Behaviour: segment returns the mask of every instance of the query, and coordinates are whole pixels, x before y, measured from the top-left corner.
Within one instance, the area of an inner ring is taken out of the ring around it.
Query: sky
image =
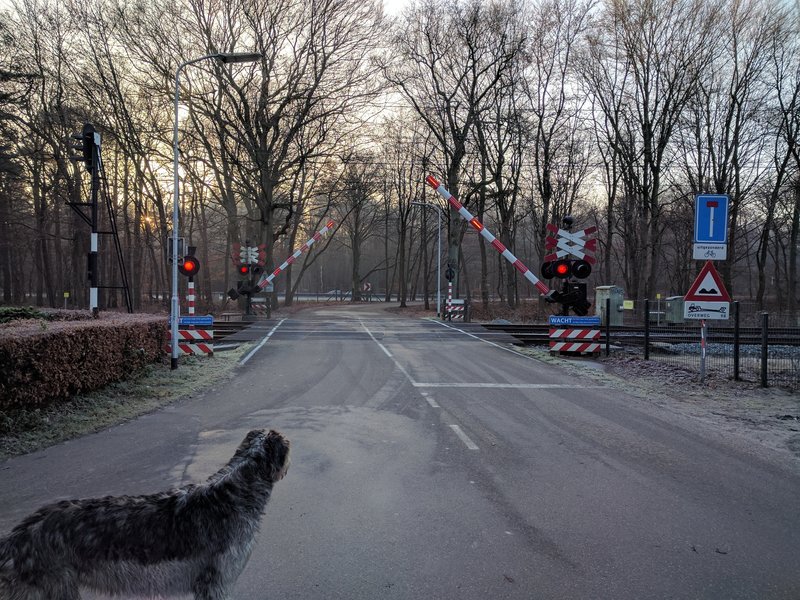
[[[387,15],[392,16],[397,16],[402,11],[403,7],[409,3],[409,0],[383,0],[384,10]]]

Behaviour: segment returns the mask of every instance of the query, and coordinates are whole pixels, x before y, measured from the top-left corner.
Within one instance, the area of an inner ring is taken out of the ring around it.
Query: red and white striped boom
[[[259,289],[263,289],[272,282],[273,279],[297,259],[334,226],[334,221],[330,220],[327,224],[310,239],[301,246],[268,276],[262,276],[257,285]]]
[[[425,181],[441,196],[471,225],[507,260],[544,295],[550,294],[551,290],[540,280],[512,253],[492,234],[486,229],[482,223],[467,210],[463,206],[439,181],[432,176],[428,176]]]

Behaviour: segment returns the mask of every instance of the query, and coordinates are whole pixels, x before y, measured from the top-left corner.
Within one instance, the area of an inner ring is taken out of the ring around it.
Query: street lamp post
[[[172,249],[172,283],[170,320],[171,330],[171,369],[177,369],[178,363],[178,335],[180,310],[178,292],[178,251],[179,229],[179,152],[178,141],[179,81],[181,70],[187,66],[208,59],[213,59],[225,64],[251,62],[261,59],[263,55],[256,53],[216,53],[207,55],[181,63],[176,70],[175,78],[173,151],[174,157],[174,195]]]
[[[435,209],[437,211],[438,221],[438,250],[437,273],[437,317],[440,316],[441,304],[441,233],[442,213],[441,209],[438,205],[419,202],[413,202],[410,204],[424,207],[425,208]]]

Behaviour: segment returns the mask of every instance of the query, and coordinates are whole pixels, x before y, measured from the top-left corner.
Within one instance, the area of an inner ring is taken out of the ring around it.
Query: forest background
[[[238,279],[235,243],[265,247],[267,273],[332,218],[336,229],[274,280],[282,302],[292,305],[297,294],[349,290],[358,301],[367,282],[385,299],[401,302],[435,295],[438,214],[442,213],[443,262],[456,266],[456,293],[484,303],[497,299],[513,307],[537,292],[424,183],[432,173],[513,252],[538,274],[548,225],[573,214],[576,228],[598,225],[598,260],[589,285],[620,285],[629,299],[685,294],[700,265],[691,259],[695,193],[730,194],[728,260],[717,264],[732,296],[760,308],[798,313],[797,256],[800,221],[800,9],[794,2],[769,0],[413,0],[396,16],[385,16],[379,0],[11,0],[0,16],[0,304],[54,306],[88,307],[89,227],[67,204],[88,200],[89,178],[74,155],[72,135],[90,121],[102,136],[103,183],[116,219],[135,310],[168,310],[171,279],[165,253],[173,215],[173,105],[176,67],[185,61],[217,52],[259,52],[262,59],[241,65],[204,60],[182,71],[179,118],[180,231],[202,262],[197,281],[201,311],[232,306],[224,294]],[[100,244],[101,285],[120,283],[112,242],[104,235]],[[120,293],[103,289],[100,308],[123,306]]]

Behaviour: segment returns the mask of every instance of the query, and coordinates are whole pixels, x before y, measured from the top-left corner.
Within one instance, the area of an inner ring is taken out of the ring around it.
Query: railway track
[[[253,322],[251,321],[230,320],[232,321],[215,321],[213,326],[214,332],[214,342],[216,343],[237,332],[253,324]]]
[[[520,345],[548,344],[550,326],[546,324],[485,324],[482,326],[490,331],[502,332],[512,336],[518,340]],[[649,330],[649,343],[673,344],[684,343],[699,343],[699,328],[685,327],[660,327]],[[645,335],[644,327],[631,326],[612,327],[610,334],[611,344],[644,345]],[[771,329],[768,335],[768,345],[800,346],[800,327]],[[734,344],[734,327],[715,327],[708,329],[708,343]],[[762,330],[756,327],[742,327],[739,331],[739,345],[760,345],[762,341]],[[600,342],[605,343],[606,329],[601,327]]]
[[[489,324],[481,325],[486,329],[492,332],[504,333],[515,338],[519,345],[548,345],[550,325],[544,324]],[[651,344],[699,343],[699,327],[659,327],[650,329],[649,340]],[[611,344],[644,346],[645,332],[642,326],[618,326],[611,329]],[[768,336],[768,345],[800,346],[800,327],[771,329]],[[252,321],[231,320],[226,322],[221,320],[214,323],[214,337],[217,342],[251,325]],[[709,343],[734,344],[734,327],[715,327],[709,329]],[[760,345],[762,341],[762,329],[755,327],[741,327],[739,333],[739,345]],[[600,342],[604,344],[606,331],[601,327]]]

